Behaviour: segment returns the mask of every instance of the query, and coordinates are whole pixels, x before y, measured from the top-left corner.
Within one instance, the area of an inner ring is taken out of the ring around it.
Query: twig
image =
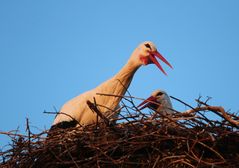
[[[104,116],[98,109],[95,105],[88,100],[87,99],[87,104],[91,110],[95,112],[105,123],[107,125],[109,125],[110,122],[107,117]]]

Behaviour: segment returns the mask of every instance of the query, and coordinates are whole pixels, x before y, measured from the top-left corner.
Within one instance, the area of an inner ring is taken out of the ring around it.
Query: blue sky
[[[18,128],[24,132],[27,116],[30,120],[31,124],[40,131],[50,127],[54,117],[53,115],[43,114],[43,110],[54,111],[54,106],[58,109],[68,100],[75,96],[96,86],[112,76],[124,65],[132,52],[139,43],[148,40],[154,41],[162,55],[174,66],[173,70],[164,66],[168,76],[164,76],[156,67],[152,65],[140,68],[137,72],[129,89],[132,95],[139,97],[146,97],[154,90],[159,88],[165,90],[171,95],[179,98],[192,105],[196,105],[195,99],[200,95],[205,98],[210,95],[213,99],[208,103],[221,106],[236,113],[239,109],[239,92],[238,88],[239,84],[239,1],[235,0],[226,1],[222,0],[213,1],[203,0],[198,1],[184,0],[179,1],[171,0],[164,1],[160,0],[144,0],[116,1],[104,0],[100,1],[92,0],[87,1],[65,0],[17,1],[1,0],[0,5],[0,72],[1,76],[0,89],[1,114],[0,121],[0,131],[9,131]],[[9,141],[7,137],[0,135],[1,146]],[[174,102],[174,108],[183,111],[185,107]]]

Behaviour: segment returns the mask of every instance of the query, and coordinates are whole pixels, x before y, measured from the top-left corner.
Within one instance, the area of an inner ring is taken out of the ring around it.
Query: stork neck
[[[133,61],[129,60],[124,66],[115,76],[116,79],[120,80],[120,81],[125,87],[129,87],[128,86],[130,83],[134,75],[134,74],[140,66],[140,65],[135,64]]]

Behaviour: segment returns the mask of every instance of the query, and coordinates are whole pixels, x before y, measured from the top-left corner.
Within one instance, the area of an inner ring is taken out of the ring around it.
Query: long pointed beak
[[[149,107],[149,105],[156,101],[156,98],[153,96],[151,96],[146,99],[136,107],[140,108],[139,107],[141,108],[138,110],[141,110],[147,107]]]
[[[159,63],[156,58],[157,57],[161,60],[171,68],[173,69],[173,68],[169,62],[157,51],[154,51],[150,52],[150,53],[149,57],[152,62],[166,75],[167,75],[167,74]]]

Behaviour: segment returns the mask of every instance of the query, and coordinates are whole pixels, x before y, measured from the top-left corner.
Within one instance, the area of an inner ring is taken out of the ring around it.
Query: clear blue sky
[[[125,64],[131,53],[138,44],[146,40],[151,40],[156,44],[159,50],[173,66],[174,70],[164,66],[168,76],[164,76],[155,66],[151,65],[138,70],[129,89],[132,95],[139,97],[146,97],[154,90],[159,88],[165,90],[171,95],[179,98],[192,105],[196,105],[194,99],[200,95],[213,97],[209,104],[224,106],[228,110],[235,112],[239,110],[239,65],[239,0],[219,0],[215,1],[203,0],[194,1],[188,0],[175,1],[169,0],[165,1],[159,0],[138,0],[120,1],[104,0],[100,1],[94,0],[85,1],[74,0],[68,1],[64,0],[18,1],[0,0],[0,72],[1,76],[0,89],[1,116],[0,121],[0,131],[7,131],[17,129],[24,130],[26,117],[30,118],[31,125],[40,129],[49,128],[53,120],[53,115],[43,114],[43,110],[54,111],[54,106],[58,109],[69,99],[87,90],[91,89],[112,76]],[[6,144],[8,139],[4,136],[0,136],[1,145]],[[175,105],[175,109],[184,110],[184,106]]]

